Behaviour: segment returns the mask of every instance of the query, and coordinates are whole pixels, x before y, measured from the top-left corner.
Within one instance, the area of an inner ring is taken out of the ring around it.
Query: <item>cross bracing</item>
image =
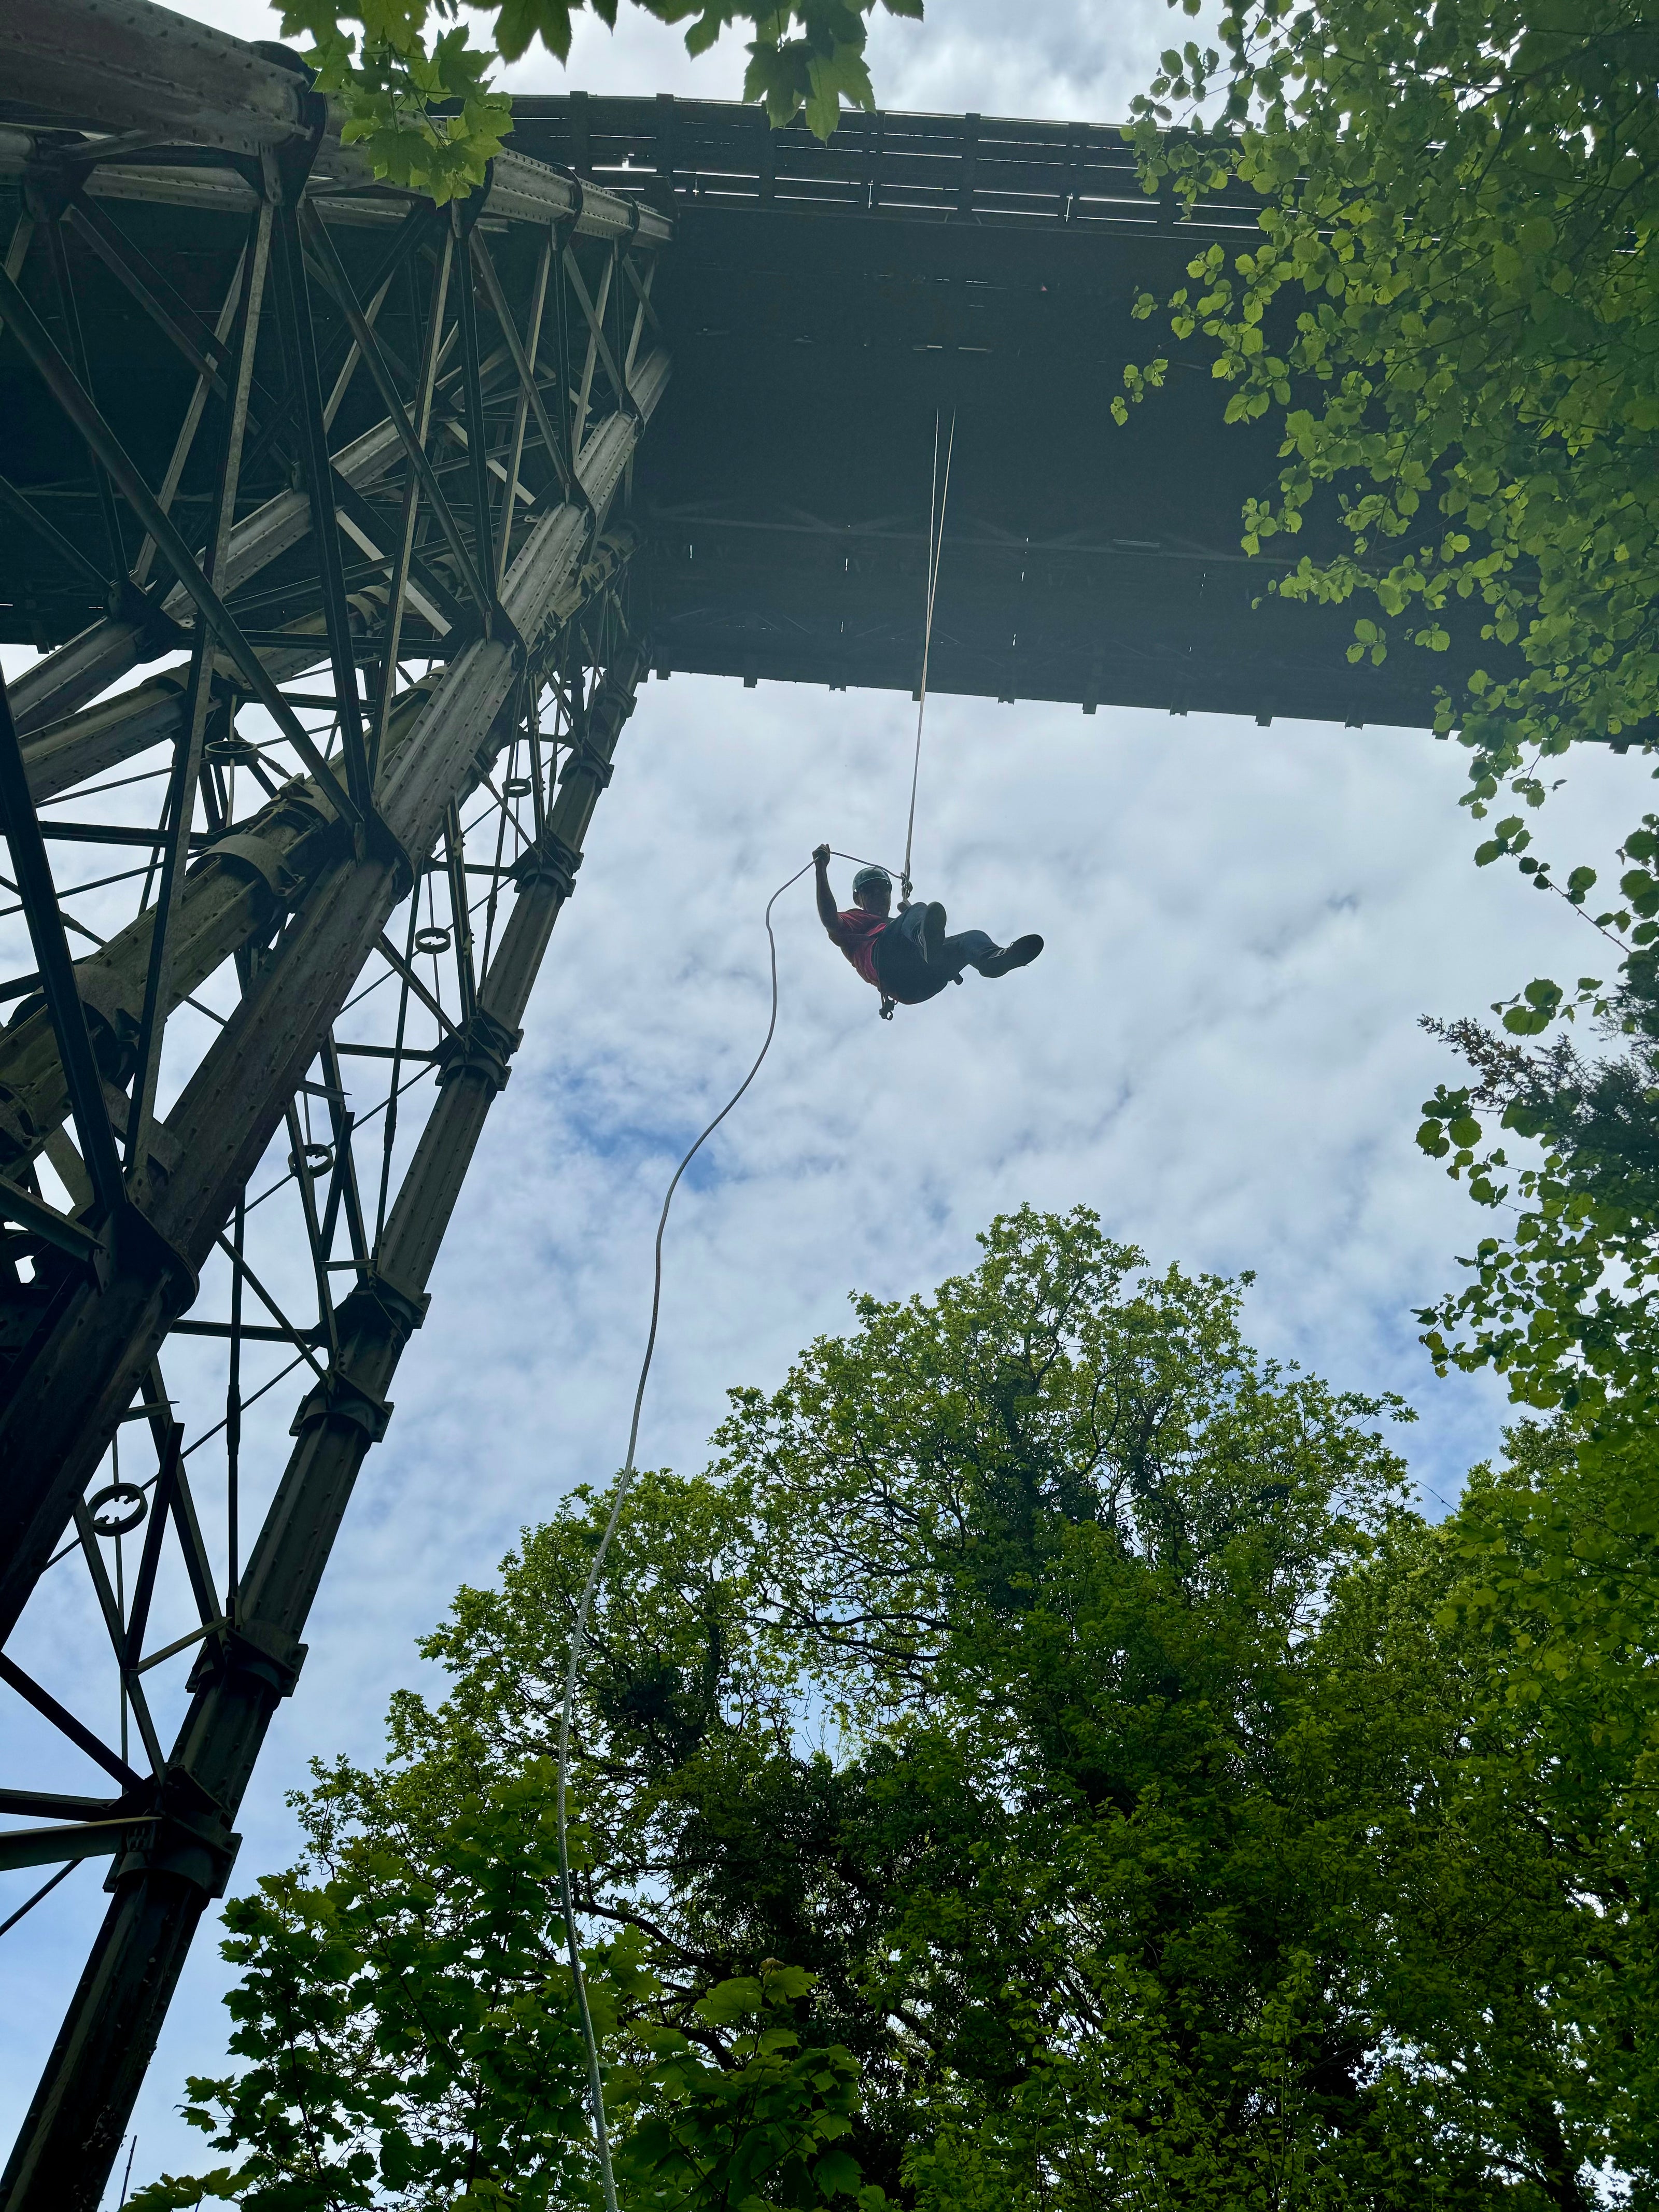
[[[487,191],[456,209],[375,189],[293,66],[149,7],[87,3],[8,15],[15,124],[0,143],[5,537],[44,656],[0,696],[5,974],[0,976],[0,1685],[19,1753],[0,1781],[0,1868],[29,1875],[15,1911],[57,1880],[104,1875],[109,1904],[5,2176],[8,2206],[96,2204],[195,1926],[234,1863],[236,1814],[274,1710],[303,1662],[305,1623],[362,1462],[392,1418],[392,1385],[491,1103],[508,1078],[529,997],[647,663],[631,471],[670,379],[653,292],[667,219],[521,156],[497,162]],[[107,1695],[86,1705],[30,1621],[82,1577],[107,1653]]]
[[[1289,605],[1270,594],[1283,571],[1346,541],[1317,515],[1251,560],[1239,544],[1243,502],[1275,481],[1277,436],[1267,425],[1225,425],[1208,360],[1133,307],[1182,282],[1194,248],[1248,237],[1258,203],[1245,191],[1204,204],[1189,222],[1171,198],[1145,195],[1121,131],[1110,125],[957,115],[848,114],[827,146],[798,125],[774,134],[757,110],[724,102],[574,95],[517,100],[513,147],[675,222],[653,301],[677,362],[659,433],[642,447],[635,488],[656,668],[845,687],[915,689],[932,428],[940,409],[959,420],[951,544],[940,586],[929,685],[975,696],[1374,724],[1428,725],[1437,691],[1500,649],[1479,639],[1479,610],[1452,610],[1449,652],[1396,647],[1382,666],[1347,663],[1355,608]],[[0,538],[0,626],[39,642],[66,637],[87,618],[88,580]],[[1109,416],[1125,365],[1168,357],[1165,387],[1121,430]],[[43,502],[52,514],[81,507],[82,532],[95,521],[88,489],[57,483]],[[27,101],[0,98],[0,118],[31,119]],[[126,190],[123,163],[110,162],[105,191]],[[149,342],[131,310],[122,341]]]

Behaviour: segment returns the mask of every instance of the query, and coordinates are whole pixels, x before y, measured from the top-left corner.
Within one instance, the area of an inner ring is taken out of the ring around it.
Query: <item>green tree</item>
[[[1557,1680],[1575,1685],[1554,1756],[1598,1771],[1591,1742],[1652,1728],[1654,1416],[1659,1409],[1659,817],[1645,814],[1623,842],[1617,903],[1594,912],[1595,867],[1559,872],[1536,851],[1527,817],[1547,798],[1552,766],[1579,742],[1650,744],[1659,702],[1659,454],[1655,234],[1659,195],[1659,41],[1638,0],[1508,0],[1494,8],[1383,0],[1245,0],[1225,9],[1217,46],[1170,50],[1133,128],[1149,187],[1170,182],[1197,214],[1217,191],[1244,186],[1260,196],[1259,232],[1240,252],[1202,244],[1173,299],[1139,307],[1167,313],[1178,343],[1205,348],[1231,419],[1271,419],[1280,430],[1279,472],[1243,516],[1245,547],[1283,551],[1315,516],[1339,550],[1299,561],[1267,587],[1292,598],[1357,604],[1351,660],[1448,646],[1452,626],[1479,629],[1484,665],[1441,699],[1438,724],[1468,748],[1472,813],[1501,813],[1474,853],[1480,866],[1506,860],[1595,927],[1600,973],[1566,984],[1538,977],[1502,1007],[1503,1035],[1463,1022],[1447,1033],[1474,1059],[1477,1080],[1430,1100],[1419,1138],[1491,1215],[1461,1288],[1421,1316],[1437,1366],[1495,1367],[1521,1405],[1559,1416],[1562,1453],[1548,1471],[1475,1491],[1458,1522],[1508,1698],[1525,1702]],[[1603,1032],[1601,1057],[1517,1043],[1575,1018]],[[1162,361],[1132,374],[1119,419],[1162,378]]]
[[[1586,994],[1602,1050],[1586,1054],[1565,1038],[1542,1048],[1491,1030],[1466,1021],[1442,1030],[1473,1064],[1474,1081],[1427,1102],[1419,1141],[1468,1184],[1493,1223],[1468,1261],[1466,1283],[1420,1316],[1440,1369],[1492,1367],[1507,1376],[1512,1397],[1549,1418],[1524,1431],[1507,1475],[1474,1482],[1445,1533],[1465,1564],[1448,1615],[1480,1636],[1489,1656],[1488,1705],[1525,1721],[1528,1763],[1548,1799],[1547,1830],[1571,1835],[1582,1858],[1581,1893],[1595,1899],[1614,1953],[1584,2023],[1597,2048],[1607,2124],[1620,2143],[1647,2140],[1659,2099],[1659,1977],[1652,1866],[1659,1771],[1659,975],[1647,951],[1633,957],[1617,994]],[[1647,2152],[1613,2154],[1638,2170]]]
[[[245,1972],[228,1999],[241,2072],[220,2079],[192,2078],[186,2117],[240,2161],[185,2180],[169,2177],[131,2200],[143,2212],[220,2197],[264,2212],[441,2203],[480,2209],[595,2203],[584,2154],[586,2061],[556,1913],[557,1856],[549,1771],[535,1763],[431,1816],[348,1838],[333,1830],[314,1867],[270,1878],[226,1909],[225,1957]],[[592,1999],[606,2029],[614,2031],[617,1980],[600,1973]]]
[[[1659,704],[1659,359],[1655,222],[1659,212],[1659,41],[1643,0],[1507,0],[1479,8],[1454,0],[1229,0],[1214,44],[1170,49],[1131,128],[1148,190],[1170,186],[1199,218],[1219,191],[1259,198],[1258,227],[1240,251],[1204,240],[1172,296],[1138,301],[1225,386],[1228,420],[1270,420],[1280,433],[1279,478],[1246,502],[1242,543],[1289,561],[1263,587],[1283,597],[1356,605],[1350,661],[1448,648],[1454,629],[1484,649],[1468,682],[1442,689],[1437,727],[1456,734],[1471,756],[1465,801],[1477,818],[1516,799],[1475,858],[1513,860],[1537,889],[1557,890],[1583,914],[1596,870],[1579,865],[1559,882],[1525,823],[1550,789],[1551,766],[1577,743],[1649,744]],[[1622,908],[1595,917],[1615,951],[1620,980],[1656,933],[1656,823],[1645,818],[1626,842]],[[1511,1030],[1541,1031],[1572,994],[1540,978],[1506,1012]],[[1121,421],[1164,380],[1168,356],[1133,367],[1114,410]],[[1305,520],[1333,550],[1293,557]]]
[[[553,1769],[533,1760],[477,1790],[428,1796],[408,1787],[382,1797],[379,1821],[345,1819],[337,1791],[314,1808],[310,1863],[271,1878],[227,1907],[224,1956],[244,1972],[228,1998],[239,2073],[189,2081],[185,2117],[236,2160],[191,2177],[166,2176],[131,2197],[131,2212],[163,2212],[219,2199],[258,2212],[536,2212],[601,2203],[592,2154],[585,2048],[573,1996],[561,1920]],[[834,2046],[802,2052],[795,2016],[805,2009],[812,1977],[767,1960],[756,1976],[714,1985],[692,2011],[696,2040],[641,2012],[653,1988],[638,1937],[625,1936],[588,1960],[584,1975],[607,2067],[618,2174],[630,2212],[814,2212],[836,2198],[878,2212],[881,2192],[866,2189],[844,2145],[857,2089],[854,2061]]]
[[[662,2021],[694,2033],[700,1992],[776,1954],[817,1974],[811,2026],[859,2057],[865,2092],[849,2147],[874,2183],[930,2212],[993,2206],[1591,2204],[1578,2179],[1607,2153],[1599,2075],[1578,2084],[1598,1914],[1577,1893],[1570,1828],[1543,1824],[1516,1718],[1482,1684],[1492,1644],[1483,1620],[1455,1607],[1462,1556],[1399,1504],[1400,1467],[1374,1432],[1384,1410],[1255,1358],[1239,1338],[1237,1291],[1212,1279],[1152,1275],[1082,1211],[1062,1219],[1024,1212],[993,1225],[980,1267],[923,1301],[858,1301],[856,1333],[814,1345],[777,1393],[738,1392],[706,1477],[641,1476],[602,1580],[578,1726],[578,1772],[592,1839],[583,1910],[644,1941]],[[427,1649],[454,1677],[442,1705],[401,1697],[386,1769],[331,1773],[313,1801],[374,1820],[385,1794],[520,1766],[552,1739],[569,1622],[610,1504],[599,1495],[528,1534],[494,1590],[465,1589]],[[1553,2010],[1549,1979],[1571,1966],[1579,2008]]]
[[[589,0],[467,0],[468,8],[489,21],[486,46],[472,47],[459,0],[272,0],[281,9],[283,38],[306,38],[318,88],[337,102],[346,143],[362,143],[378,178],[427,192],[441,204],[476,189],[512,128],[510,98],[490,85],[496,62],[518,60],[538,40],[561,63],[568,58],[574,16]],[[686,47],[694,57],[708,50],[726,28],[740,24],[751,31],[743,97],[763,103],[774,127],[781,127],[800,112],[820,139],[831,136],[843,100],[869,109],[875,100],[865,55],[867,19],[875,0],[632,0],[665,24],[686,24]],[[924,0],[879,0],[890,15],[921,18]],[[598,20],[614,29],[618,0],[590,0]]]
[[[1219,48],[1171,50],[1133,130],[1150,186],[1169,179],[1192,205],[1241,183],[1261,195],[1260,234],[1240,253],[1204,245],[1170,307],[1174,335],[1208,340],[1213,374],[1231,386],[1229,418],[1272,416],[1283,430],[1279,483],[1250,507],[1246,545],[1297,531],[1312,502],[1333,504],[1348,542],[1332,559],[1303,562],[1277,588],[1296,596],[1369,601],[1351,657],[1383,656],[1389,622],[1422,647],[1443,648],[1447,612],[1463,599],[1483,615],[1492,665],[1442,712],[1474,752],[1474,797],[1520,763],[1589,739],[1639,732],[1659,703],[1655,621],[1659,505],[1653,490],[1659,410],[1653,226],[1659,203],[1659,43],[1638,0],[1512,0],[1479,8],[1392,0],[1242,0],[1222,16]]]
[[[602,1574],[576,1724],[575,1781],[584,1813],[577,1899],[611,2018],[606,2051],[630,2203],[811,2205],[839,2191],[931,2212],[1103,2212],[1176,2203],[1209,2212],[1552,2212],[1656,2203],[1653,1746],[1613,1674],[1540,1674],[1525,1610],[1544,1582],[1534,1528],[1587,1511],[1578,1431],[1518,1429],[1504,1466],[1477,1471],[1465,1514],[1436,1530],[1401,1503],[1402,1469],[1376,1430],[1395,1404],[1345,1395],[1253,1353],[1241,1338],[1239,1286],[1146,1267],[1082,1210],[994,1223],[978,1267],[923,1299],[856,1302],[854,1329],[812,1344],[775,1392],[737,1391],[706,1474],[640,1476]],[[538,1771],[556,1735],[568,1634],[611,1499],[578,1494],[506,1562],[495,1589],[464,1589],[426,1650],[452,1677],[441,1702],[399,1694],[383,1765],[323,1767],[300,1807],[319,1869],[431,1832]]]

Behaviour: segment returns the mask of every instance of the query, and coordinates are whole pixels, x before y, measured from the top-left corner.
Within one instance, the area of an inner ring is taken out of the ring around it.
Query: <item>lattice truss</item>
[[[669,373],[650,301],[662,218],[533,162],[503,157],[487,192],[457,210],[368,186],[290,76],[295,124],[239,152],[77,129],[3,134],[19,188],[0,288],[0,373],[33,431],[5,438],[7,527],[31,533],[42,568],[68,568],[102,613],[13,683],[0,731],[6,861],[0,929],[0,1630],[3,1683],[55,1731],[8,1731],[58,1750],[0,1789],[0,1859],[11,1921],[88,1858],[108,1872],[109,1911],[8,2175],[11,2203],[94,2202],[198,1917],[229,1875],[235,1814],[271,1714],[304,1656],[300,1636],[360,1464],[387,1425],[389,1388],[490,1103],[506,1080],[528,997],[645,664],[629,514],[632,457]],[[108,1684],[94,1698],[53,1677],[52,1624],[78,1577],[108,1638]],[[94,333],[140,315],[144,373],[112,376]]]

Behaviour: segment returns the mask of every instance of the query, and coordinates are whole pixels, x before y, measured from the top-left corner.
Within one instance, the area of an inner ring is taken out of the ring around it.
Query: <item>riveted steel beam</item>
[[[180,583],[161,603],[106,616],[25,672],[13,684],[13,710],[19,730],[31,745],[143,660],[187,641],[192,611],[190,592]],[[217,588],[229,597],[299,544],[311,528],[311,504],[305,490],[290,489],[276,495],[233,526]],[[362,494],[382,482],[406,456],[406,426],[389,416],[333,453],[333,468],[348,486]],[[514,218],[550,224],[558,218],[554,192],[543,193],[540,173],[530,179],[536,190],[515,186],[510,208]],[[586,205],[610,203],[587,228],[595,235],[623,234],[631,204],[569,185]],[[509,343],[482,365],[489,385],[514,377],[515,367]],[[108,750],[121,721],[116,702],[106,721],[106,759],[121,757]],[[453,367],[436,379],[438,393],[447,393],[460,382],[463,371]],[[278,682],[288,671],[260,653]],[[568,182],[550,170],[544,177],[562,188]]]
[[[292,1684],[308,1614],[364,1459],[392,1411],[387,1397],[405,1343],[425,1314],[428,1279],[495,1098],[504,1085],[532,986],[581,859],[583,841],[647,661],[636,645],[611,665],[586,716],[585,768],[564,781],[542,837],[518,866],[516,900],[470,1022],[440,1075],[441,1091],[387,1224],[368,1283],[349,1295],[335,1317],[339,1356],[300,1408],[295,1448],[240,1585],[237,1628],[204,1645],[191,1705],[168,1761],[168,1775],[215,1807],[222,1829],[234,1818],[276,1707]],[[8,2212],[94,2212],[193,1933],[212,1892],[208,1881],[188,1881],[139,1842],[115,1866],[110,1907],[6,2174]]]
[[[9,98],[84,129],[154,132],[156,141],[252,157],[281,149],[321,130],[315,173],[334,190],[355,185],[369,193],[374,182],[365,151],[341,142],[338,118],[309,88],[309,74],[296,55],[288,65],[239,40],[144,0],[10,0],[0,21],[0,67]],[[659,243],[672,234],[672,225],[656,212],[510,151],[498,156],[483,203],[484,212],[499,219],[523,222],[573,221],[584,235]],[[215,171],[171,173],[163,188],[187,204],[191,185],[221,207],[235,204],[240,179]],[[155,172],[100,163],[92,173],[92,187],[112,196],[154,197],[159,185]],[[245,209],[252,194],[241,184]]]
[[[0,1676],[121,1785],[113,1803],[33,1789],[7,1776],[0,1812],[52,1824],[0,1833],[0,1862],[71,1864],[107,1854],[111,1909],[0,2191],[9,2212],[49,2203],[92,2210],[204,1900],[223,1891],[235,1853],[235,1809],[276,1704],[301,1659],[300,1635],[520,1020],[645,659],[624,621],[623,572],[638,541],[624,518],[634,455],[665,388],[669,356],[635,357],[646,328],[636,263],[672,234],[666,220],[577,179],[510,154],[459,221],[373,186],[360,154],[341,145],[305,71],[137,0],[23,0],[0,19],[7,96],[33,112],[27,129],[0,128],[0,174],[24,169],[46,210],[68,209],[93,252],[61,252],[52,222],[24,222],[6,258],[0,315],[111,489],[117,574],[72,502],[31,461],[12,471],[46,560],[75,568],[110,611],[18,680],[6,771],[10,795],[58,865],[29,896],[55,927],[61,957],[8,985],[0,1036],[0,1641],[48,1565],[85,1574],[107,1632],[120,1694],[118,1754],[0,1654]],[[215,1316],[183,1323],[228,1373],[224,1429],[225,1517],[203,1542],[188,1454],[216,1435],[162,1382],[157,1352],[210,1261]],[[292,1463],[250,1552],[238,1485],[245,1411],[296,1367],[307,1385]],[[179,410],[164,422],[134,408],[132,389],[100,374],[96,390],[72,342],[112,301],[141,333]],[[219,212],[211,287],[153,252],[154,227],[101,211],[116,200]],[[105,877],[100,844],[119,839],[148,857],[144,886],[106,943],[70,909]],[[304,1239],[319,1303],[270,1269],[272,1238]],[[170,1753],[158,1686],[192,1668],[190,1711]],[[146,656],[187,650],[190,665],[99,697]],[[359,1187],[368,1127],[384,1112],[378,1203]],[[147,1482],[121,1421],[148,1419],[156,1468]],[[336,1039],[335,1024],[377,981],[393,994]],[[41,267],[50,252],[68,303],[42,316]],[[90,778],[124,795],[95,819],[79,804]],[[398,1096],[418,1085],[410,1144],[394,1145]],[[586,349],[584,391],[574,406],[568,331]],[[594,331],[629,276],[631,337],[622,316]],[[155,816],[125,787],[166,776]],[[150,1516],[123,1577],[119,1536]],[[285,346],[286,373],[274,392],[262,380]],[[150,118],[143,160],[134,158],[139,110]]]
[[[0,678],[0,817],[18,874],[21,889],[68,1106],[73,1111],[100,1216],[106,1220],[119,1213],[125,1204],[119,1162],[58,904],[54,883],[30,797],[21,750],[8,703],[3,678]]]
[[[71,1291],[22,1359],[0,1411],[0,1452],[13,1471],[0,1510],[0,1634],[8,1633],[169,1322],[191,1302],[198,1272],[407,882],[393,848],[326,863],[279,952],[251,986],[160,1127],[174,1164],[138,1174],[132,1188],[156,1237],[94,1296]],[[381,777],[378,811],[403,853],[424,854],[437,838],[448,803],[465,792],[479,752],[520,678],[522,653],[537,655],[556,622],[558,604],[587,549],[588,512],[566,504],[537,520],[508,573],[501,599],[511,636],[477,638],[453,660]],[[633,391],[636,411],[606,417],[589,435],[578,472],[593,513],[604,516],[669,376],[668,356],[659,349],[641,366]]]

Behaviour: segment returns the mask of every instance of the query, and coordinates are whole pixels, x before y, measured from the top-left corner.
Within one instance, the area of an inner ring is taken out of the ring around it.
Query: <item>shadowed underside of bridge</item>
[[[1198,246],[1241,240],[1255,222],[1249,195],[1208,205],[1199,224],[1141,191],[1121,134],[1111,126],[896,114],[848,117],[827,148],[799,126],[774,135],[756,111],[726,103],[577,95],[518,100],[512,147],[675,216],[677,236],[653,298],[676,379],[635,471],[653,653],[659,670],[908,691],[915,686],[935,418],[957,423],[950,517],[929,678],[933,689],[975,696],[1425,726],[1437,688],[1473,665],[1471,626],[1439,656],[1401,646],[1380,669],[1346,662],[1354,611],[1276,602],[1267,592],[1284,564],[1241,551],[1241,508],[1275,480],[1275,438],[1262,426],[1226,426],[1207,359],[1130,313],[1138,295],[1171,289]],[[0,549],[0,635],[58,643],[88,619],[86,587],[15,539]],[[26,404],[8,408],[0,456],[73,535],[91,526],[90,496]],[[176,381],[181,366],[136,306],[118,297],[88,337],[93,382],[103,388]],[[142,210],[145,246],[186,295],[232,241],[231,220],[180,205]],[[1126,365],[1170,352],[1168,385],[1119,428],[1109,413]],[[1295,553],[1335,550],[1310,527]]]
[[[849,115],[823,148],[800,126],[773,135],[756,112],[707,102],[577,96],[517,102],[514,144],[674,211],[678,235],[656,298],[676,354],[676,384],[638,477],[651,535],[653,653],[659,665],[739,678],[910,690],[917,680],[930,468],[936,415],[957,424],[949,521],[929,672],[930,688],[976,696],[1423,726],[1432,720],[1434,687],[1471,665],[1468,654],[1401,650],[1380,668],[1346,664],[1354,614],[1264,599],[1280,565],[1241,550],[1243,502],[1276,481],[1276,437],[1265,428],[1223,425],[1224,394],[1199,349],[1172,349],[1164,322],[1133,318],[1137,295],[1174,289],[1194,252],[1214,240],[1237,247],[1255,228],[1257,201],[1243,193],[1208,204],[1197,224],[1141,191],[1121,132],[1106,125],[896,114]],[[1119,428],[1109,413],[1125,368],[1170,354],[1168,386]],[[1309,529],[1295,554],[1336,549]]]

